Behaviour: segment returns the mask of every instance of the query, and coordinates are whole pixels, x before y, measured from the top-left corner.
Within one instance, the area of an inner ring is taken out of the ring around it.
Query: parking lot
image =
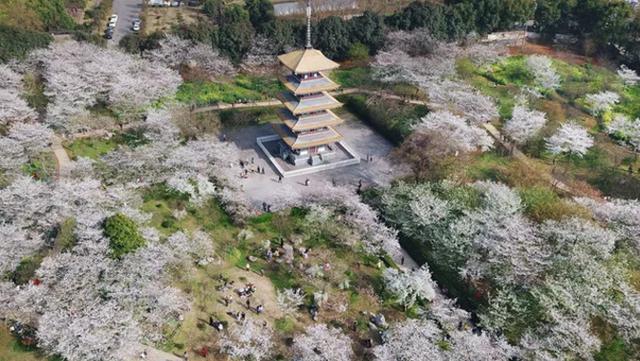
[[[118,20],[113,34],[113,38],[109,41],[112,44],[117,45],[122,37],[132,32],[132,23],[134,19],[141,17],[141,14],[144,0],[113,0],[113,14],[118,14]]]

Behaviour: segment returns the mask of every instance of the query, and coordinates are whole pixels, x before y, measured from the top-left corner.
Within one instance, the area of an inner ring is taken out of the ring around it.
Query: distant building
[[[320,12],[328,12],[348,10],[358,10],[358,4],[357,0],[325,0],[315,5],[315,11]],[[305,13],[305,6],[297,1],[292,1],[288,2],[283,2],[274,4],[274,11],[277,16],[282,16],[299,15]]]

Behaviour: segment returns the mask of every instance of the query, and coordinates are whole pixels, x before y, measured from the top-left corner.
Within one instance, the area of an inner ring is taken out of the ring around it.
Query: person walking
[[[278,183],[282,183],[282,177],[280,174],[278,177]]]

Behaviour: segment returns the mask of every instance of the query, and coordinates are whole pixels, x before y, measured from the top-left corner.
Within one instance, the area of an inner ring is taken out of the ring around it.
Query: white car
[[[116,14],[113,14],[109,19],[108,26],[111,27],[115,27],[117,23],[118,17]]]
[[[141,21],[139,19],[135,19],[132,24],[132,30],[135,32],[140,31],[141,25]]]

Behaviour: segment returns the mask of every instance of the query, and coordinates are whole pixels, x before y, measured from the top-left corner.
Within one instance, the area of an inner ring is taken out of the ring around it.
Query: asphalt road
[[[113,38],[109,41],[110,44],[117,45],[122,37],[132,32],[131,28],[133,20],[140,17],[144,0],[114,0],[113,3],[112,13],[118,15],[118,21],[116,25],[116,28],[113,34]]]

